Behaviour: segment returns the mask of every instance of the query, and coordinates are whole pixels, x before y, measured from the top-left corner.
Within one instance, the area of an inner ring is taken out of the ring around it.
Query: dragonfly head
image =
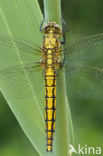
[[[43,29],[43,33],[46,34],[55,34],[59,35],[61,33],[61,29],[59,25],[55,22],[48,22],[48,23],[44,25]]]

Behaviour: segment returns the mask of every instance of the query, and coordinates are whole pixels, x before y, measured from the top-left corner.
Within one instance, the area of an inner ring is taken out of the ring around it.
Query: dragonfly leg
[[[63,18],[62,19],[62,24],[63,30],[61,34],[62,36],[63,34],[63,41],[61,41],[61,44],[65,44],[65,34],[68,30],[69,32],[69,28],[67,24]],[[66,28],[63,27],[66,26]]]
[[[65,34],[68,30],[69,32],[69,28],[65,20],[62,18],[62,23],[63,29],[62,33]],[[65,25],[65,29],[64,27]]]
[[[44,23],[45,19],[44,17],[43,19],[40,26],[40,30],[42,33],[42,27]]]
[[[63,33],[63,41],[62,39],[61,44],[65,44],[65,35]]]
[[[63,62],[60,62],[60,68],[63,68],[64,66],[64,59]]]

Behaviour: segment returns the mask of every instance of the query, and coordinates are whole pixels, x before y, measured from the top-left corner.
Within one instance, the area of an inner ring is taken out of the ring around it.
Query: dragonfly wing
[[[92,35],[84,38],[69,42],[69,43],[65,45],[64,52],[65,50],[65,55],[77,55],[82,56],[80,55],[85,55],[87,51],[86,50],[88,47],[97,47],[99,44],[99,47],[102,43],[103,45],[103,33],[100,34]],[[84,50],[85,49],[85,52]]]
[[[68,51],[68,55],[66,52],[65,59],[66,78],[66,79],[68,91],[69,91],[68,94],[74,95],[78,97],[85,98],[103,98],[103,34],[99,34],[101,35],[96,35],[89,37],[85,39],[82,39],[76,43],[69,47],[71,47],[71,49],[69,48]]]
[[[21,50],[29,54],[36,54],[34,53],[39,54],[40,54],[41,50],[41,48],[42,47],[38,46],[32,42],[25,40],[14,37],[13,36],[5,35],[0,34],[0,47],[1,45],[4,46],[8,46],[16,48]]]
[[[67,89],[68,95],[69,95],[81,98],[101,98],[99,99],[103,98],[103,69],[99,69],[98,67],[98,69],[93,67],[76,67],[72,66],[68,68],[66,68],[66,83]]]
[[[24,90],[25,92],[26,88],[28,88],[27,92],[29,93],[27,94],[26,98],[32,96],[31,92],[30,94],[30,89],[32,86],[32,90],[34,88],[36,84],[41,82],[41,80],[43,84],[43,73],[41,68],[40,63],[30,63],[32,64],[28,64],[18,65],[10,67],[0,68],[0,84],[1,88],[6,88],[4,89],[9,88],[10,90],[10,87],[15,90],[14,94],[16,93],[15,97],[12,92],[11,96],[10,94],[12,100],[12,98],[18,99],[23,98],[24,98]]]
[[[40,69],[40,58],[41,56],[37,54],[40,54],[40,51],[38,51],[36,46],[32,43],[27,41],[18,39],[13,37],[8,36],[4,36],[0,35],[0,87],[3,93],[7,91],[8,92],[7,95],[10,94],[10,98],[16,98],[14,99],[24,98],[25,94],[24,94],[26,90],[27,92],[26,97],[28,97],[32,96],[32,92],[35,85],[38,84],[39,80],[39,79],[43,78],[41,69],[39,71],[38,68]],[[13,92],[10,92],[9,94],[9,90]],[[29,54],[33,54],[34,55],[29,55]],[[14,89],[15,91],[15,92],[13,91]],[[38,49],[40,50],[40,48]],[[10,89],[11,88],[13,89]],[[3,91],[4,90],[6,91]]]

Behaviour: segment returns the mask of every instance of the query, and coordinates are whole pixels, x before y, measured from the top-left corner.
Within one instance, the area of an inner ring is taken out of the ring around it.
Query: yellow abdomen
[[[52,144],[54,137],[55,126],[56,114],[56,75],[55,71],[51,68],[47,68],[47,70],[45,72],[45,116],[46,128],[46,132],[47,138],[46,136],[47,143],[46,147],[47,151],[52,151]]]

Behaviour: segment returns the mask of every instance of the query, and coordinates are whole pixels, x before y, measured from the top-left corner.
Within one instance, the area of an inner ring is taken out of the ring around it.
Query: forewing
[[[0,34],[0,46],[8,46],[16,48],[22,50],[24,52],[25,52],[29,54],[33,54],[34,56],[35,53],[40,54],[41,50],[41,47],[30,41],[29,41],[22,39],[17,38],[13,36],[6,35]]]
[[[87,53],[86,49],[89,47],[93,47],[91,46],[95,47],[99,45],[99,47],[102,43],[103,45],[103,33],[99,34],[98,34],[85,37],[81,39],[78,39],[74,41],[70,41],[70,42],[66,44],[64,49],[65,55],[71,55],[69,54],[74,55],[80,55],[78,56],[82,55],[85,55]],[[84,50],[85,49],[85,52]]]

